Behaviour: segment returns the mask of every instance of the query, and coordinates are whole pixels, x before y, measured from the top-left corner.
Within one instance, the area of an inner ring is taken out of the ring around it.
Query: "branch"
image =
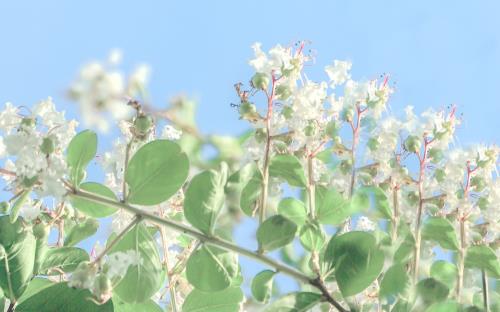
[[[341,312],[347,312],[335,299],[333,299],[324,285],[318,282],[318,278],[313,278],[293,268],[283,264],[269,257],[239,246],[225,240],[212,236],[207,235],[181,223],[163,218],[146,211],[144,211],[139,208],[107,198],[84,191],[71,188],[68,195],[74,198],[78,198],[83,199],[97,203],[111,206],[119,209],[123,209],[142,218],[184,234],[188,235],[197,239],[202,243],[210,244],[229,251],[234,252],[262,263],[267,265],[273,268],[277,271],[294,278],[303,283],[309,284],[319,289],[327,301],[333,305]]]

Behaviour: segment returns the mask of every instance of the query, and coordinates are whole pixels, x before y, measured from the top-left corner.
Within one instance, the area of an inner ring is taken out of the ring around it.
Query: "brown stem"
[[[318,276],[317,278],[310,280],[310,284],[315,287],[319,289],[323,296],[325,300],[335,307],[338,311],[345,312],[349,311],[345,309],[330,295],[330,294],[324,283],[322,279]]]

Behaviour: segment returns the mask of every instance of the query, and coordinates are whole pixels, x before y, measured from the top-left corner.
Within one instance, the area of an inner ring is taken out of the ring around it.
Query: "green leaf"
[[[19,197],[12,206],[9,217],[10,217],[10,221],[11,223],[15,223],[17,221],[19,214],[21,208],[27,200],[28,199],[31,192],[31,188],[29,189],[23,190],[20,196]]]
[[[412,234],[408,233],[405,237],[404,239],[396,250],[393,257],[394,261],[394,262],[404,264],[410,261],[412,257],[414,251],[415,245],[415,240]]]
[[[189,223],[201,231],[206,234],[212,234],[216,221],[225,199],[224,187],[226,183],[228,169],[226,164],[222,162],[220,172],[212,170],[203,171],[192,178],[185,194],[184,205],[184,214]]]
[[[240,311],[241,304],[245,300],[243,293],[239,287],[230,287],[224,290],[215,292],[204,292],[197,289],[193,289],[186,298],[183,304],[182,309],[183,312],[236,312]]]
[[[452,250],[458,250],[458,240],[456,235],[455,230],[451,222],[444,218],[436,217],[430,217],[425,223],[422,230],[422,239],[427,240],[433,241],[439,244],[442,248]]]
[[[309,311],[316,305],[321,302],[322,297],[320,294],[311,292],[293,292],[295,293],[290,293],[282,297],[275,301],[264,310],[266,312],[304,312]]]
[[[450,289],[454,289],[456,281],[457,275],[457,268],[455,264],[442,260],[438,260],[433,263],[430,269],[430,276],[441,282],[446,285]]]
[[[55,284],[46,278],[36,277],[29,282],[29,283],[26,289],[20,298],[18,299],[17,304],[19,305],[26,300],[31,297],[38,293],[42,290],[51,286]]]
[[[311,251],[320,251],[325,243],[326,238],[325,233],[319,224],[315,222],[316,223],[308,223],[301,228],[299,236],[300,237],[300,241],[302,245],[306,250]]]
[[[84,221],[73,226],[67,235],[64,241],[64,246],[73,246],[87,238],[93,235],[97,232],[99,226],[99,222],[95,219],[89,218]]]
[[[256,167],[252,177],[247,183],[242,190],[240,200],[240,206],[243,212],[248,216],[253,216],[255,211],[258,200],[261,193],[262,183],[262,176],[260,170]]]
[[[85,289],[77,289],[68,287],[66,283],[57,283],[41,290],[32,296],[28,298],[16,307],[16,312],[48,312],[61,311],[84,312],[113,312],[113,302],[110,300],[104,304],[98,305],[87,299],[93,297],[89,290]]]
[[[370,195],[373,195],[374,201],[374,207],[377,212],[384,218],[389,220],[392,218],[393,212],[390,204],[386,194],[380,187],[372,186],[367,186],[362,188],[362,191]]]
[[[369,196],[365,190],[366,189],[362,188],[355,191],[351,199],[351,200],[349,208],[349,216],[353,216],[352,215],[360,212],[367,211],[370,207],[370,200]]]
[[[77,134],[70,142],[67,149],[67,163],[70,170],[70,179],[73,183],[77,185],[80,183],[84,176],[85,169],[90,162],[95,157],[97,150],[97,134],[90,130],[86,130]]]
[[[353,231],[332,238],[328,245],[324,256],[326,263],[335,269],[336,280],[344,297],[352,296],[366,289],[380,274],[384,263],[384,255],[377,244],[374,236],[366,232]]]
[[[36,242],[31,230],[23,226],[24,222],[22,218],[18,218],[15,223],[10,222],[9,216],[2,216],[0,219],[0,243],[4,248],[6,253],[4,258],[0,260],[0,285],[4,293],[5,297],[14,300],[20,297],[26,288],[33,274],[36,248]],[[12,292],[10,291],[9,280],[11,284]]]
[[[286,218],[280,215],[274,215],[263,222],[259,227],[256,234],[259,245],[262,250],[269,251],[282,247],[292,242],[294,238],[297,231],[297,225],[293,222]]]
[[[130,161],[125,174],[125,179],[130,189],[127,199],[131,204],[148,205],[155,205],[165,201],[178,191],[185,181],[188,175],[189,169],[189,162],[187,156],[176,143],[166,140],[156,140],[146,144],[137,151]]]
[[[307,213],[306,208],[303,202],[297,199],[290,197],[288,197],[281,200],[278,205],[278,213],[294,222],[299,226],[304,225],[307,218]]]
[[[500,278],[500,264],[498,259],[494,251],[490,247],[482,245],[472,246],[468,248],[466,253],[465,260],[465,266],[469,268],[475,268],[483,270],[487,272],[489,276],[496,278]]]
[[[330,189],[323,187],[318,186],[315,193],[316,209],[316,216],[318,220],[321,224],[338,225],[345,221],[350,215],[350,205],[349,201],[345,200],[339,192],[332,188]]]
[[[252,294],[256,301],[263,303],[267,303],[271,297],[273,286],[273,278],[276,272],[269,270],[263,270],[256,275],[253,279],[251,285],[251,290]]]
[[[443,302],[433,303],[430,307],[425,310],[425,312],[459,312],[463,311],[460,306],[456,301],[447,301]]]
[[[294,186],[301,187],[305,187],[307,182],[304,174],[304,170],[301,163],[298,158],[292,155],[278,155],[273,157],[270,163],[269,168],[269,172],[270,176],[277,177],[284,179],[289,185]]]
[[[48,244],[48,238],[50,231],[49,225],[44,225],[43,223],[39,223],[33,227],[33,231],[35,238],[36,242],[35,253],[35,258],[33,271],[33,275],[38,275],[42,264],[43,264],[45,258],[48,250],[49,249]]]
[[[136,304],[123,302],[119,297],[113,297],[113,302],[114,312],[161,312],[163,311],[159,305],[157,303],[150,299],[142,303],[134,303]]]
[[[153,295],[157,292],[163,282],[162,267],[156,242],[149,232],[145,224],[139,223],[130,230],[111,250],[110,254],[120,251],[124,252],[131,250],[138,252],[142,260],[142,264],[130,266],[125,275],[114,289],[115,294],[119,296],[124,301],[128,303],[139,303],[147,301]]]
[[[50,248],[40,269],[40,272],[43,272],[44,275],[61,274],[56,269],[67,273],[75,270],[79,263],[85,261],[89,261],[89,256],[86,251],[80,248],[74,247],[60,247],[58,248]]]
[[[189,282],[198,290],[209,292],[214,292],[223,290],[227,288],[231,285],[232,280],[238,272],[238,265],[237,256],[233,253],[214,247],[203,246],[190,256],[186,266],[186,276]]]
[[[417,292],[420,297],[425,304],[429,305],[435,302],[442,301],[446,299],[449,293],[449,288],[444,284],[433,278],[428,278],[418,282],[416,286]]]
[[[71,198],[71,202],[74,207],[85,214],[92,217],[96,218],[100,218],[109,216],[115,213],[118,209],[115,208],[108,205],[100,204],[85,199],[77,198]],[[104,197],[108,198],[112,200],[117,200],[117,198],[113,191],[107,187],[101,184],[94,182],[87,182],[80,184],[79,189]]]
[[[380,284],[379,296],[384,297],[389,297],[396,296],[407,291],[410,285],[409,281],[410,281],[406,268],[401,264],[396,264],[391,266],[384,275]]]

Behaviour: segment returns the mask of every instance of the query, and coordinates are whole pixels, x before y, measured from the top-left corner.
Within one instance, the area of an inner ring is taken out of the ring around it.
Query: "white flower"
[[[110,279],[117,277],[123,277],[127,271],[130,266],[136,266],[142,264],[142,260],[141,256],[138,251],[133,250],[129,250],[125,252],[117,252],[107,255],[106,262],[108,269],[107,274]]]
[[[113,50],[109,58],[109,64],[105,64],[98,62],[93,62],[84,66],[81,70],[76,80],[70,87],[70,94],[79,104],[85,124],[89,127],[95,127],[101,131],[105,132],[109,130],[109,120],[108,115],[115,120],[121,120],[130,116],[132,112],[131,108],[127,103],[129,98],[144,95],[150,72],[149,66],[145,65],[140,65],[136,69],[127,79],[124,74],[114,68],[121,60],[121,54]]]
[[[366,217],[365,216],[361,216],[357,221],[356,226],[356,230],[361,231],[374,231],[377,225]]]
[[[41,212],[40,207],[40,202],[34,202],[30,199],[28,199],[21,207],[19,213],[20,217],[21,215],[25,221],[30,222],[34,220],[39,216]]]
[[[5,167],[9,166],[9,170],[15,172],[17,179],[9,179],[9,182],[25,183],[25,181],[35,178],[34,190],[40,197],[51,196],[60,199],[66,192],[62,179],[68,171],[64,154],[69,142],[75,135],[76,121],[66,121],[63,113],[56,110],[51,98],[40,102],[33,107],[31,116],[23,118],[13,117],[14,108],[8,103],[6,107],[7,114],[3,114],[5,119],[18,124],[10,124],[8,128],[2,128],[8,133],[1,141],[1,148],[3,156],[10,156],[13,160],[6,161]],[[44,148],[44,144],[49,146],[48,150]],[[12,129],[18,129],[14,133]],[[25,186],[20,185],[23,189]]]
[[[12,103],[8,102],[7,102],[3,111],[0,112],[0,129],[7,133],[7,134],[11,132],[13,130],[17,128],[22,119],[22,118],[18,113],[18,108],[13,105]]]
[[[349,72],[352,66],[352,63],[348,61],[344,61],[334,60],[334,61],[333,65],[329,65],[325,67],[325,70],[330,80],[330,85],[331,87],[335,87],[335,86],[343,83],[351,78],[350,74]]]
[[[180,130],[175,129],[174,127],[170,125],[166,125],[163,129],[162,133],[162,137],[167,139],[170,140],[176,140],[180,139],[182,135],[182,131]]]

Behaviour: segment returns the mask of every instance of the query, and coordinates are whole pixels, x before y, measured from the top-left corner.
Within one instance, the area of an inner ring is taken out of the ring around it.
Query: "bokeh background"
[[[170,97],[183,93],[199,101],[197,120],[203,133],[226,134],[239,134],[248,127],[229,104],[238,101],[233,88],[234,83],[248,81],[253,73],[247,62],[252,56],[251,44],[260,40],[266,50],[277,43],[286,45],[298,40],[309,40],[312,51],[316,56],[316,65],[306,69],[309,79],[327,79],[322,67],[337,59],[347,59],[353,62],[353,78],[369,80],[387,72],[396,91],[389,103],[391,111],[402,112],[405,105],[413,105],[418,113],[431,106],[438,109],[455,103],[464,120],[457,132],[457,145],[465,146],[474,143],[500,143],[500,1],[490,1],[235,1],[10,1],[0,0],[0,105],[9,100],[16,105],[30,106],[51,95],[60,109],[65,109],[69,117],[78,118],[78,107],[66,97],[66,90],[82,64],[95,59],[104,60],[111,49],[118,48],[124,52],[123,68],[127,71],[140,63],[147,63],[153,68],[150,86],[151,97],[156,106],[164,107]],[[252,248],[255,224],[247,220],[236,234],[237,241]],[[243,258],[241,262],[245,276],[255,274],[261,267]],[[291,290],[296,286],[280,276],[279,286],[283,290]],[[109,146],[113,138],[112,133],[101,137],[101,148]],[[105,237],[104,229],[96,238]]]

